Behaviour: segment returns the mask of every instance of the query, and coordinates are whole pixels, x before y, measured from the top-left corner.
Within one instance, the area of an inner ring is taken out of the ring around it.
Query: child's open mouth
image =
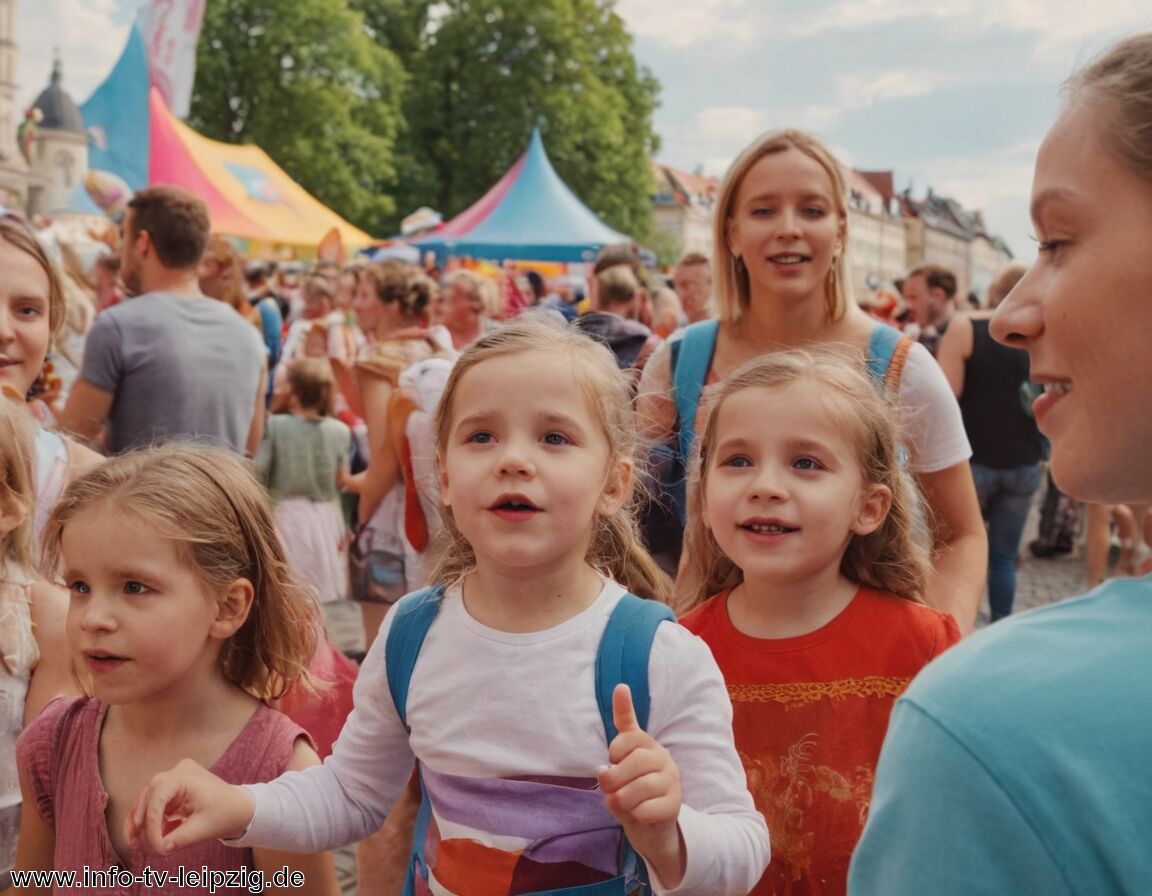
[[[501,495],[488,509],[501,518],[516,521],[530,518],[542,510],[526,497],[521,495]]]

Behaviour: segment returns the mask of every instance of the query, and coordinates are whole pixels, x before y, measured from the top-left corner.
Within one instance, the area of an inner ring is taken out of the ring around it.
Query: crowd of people
[[[604,247],[583,281],[506,266],[493,275],[439,260],[288,264],[241,258],[195,196],[169,186],[140,190],[128,204],[117,247],[84,272],[65,248],[55,260],[23,222],[0,219],[0,712],[0,890],[64,893],[65,883],[25,881],[24,872],[123,869],[139,878],[116,892],[187,892],[180,868],[300,874],[262,891],[338,894],[330,849],[358,843],[359,893],[865,894],[1142,893],[1152,888],[1152,781],[1146,771],[1149,581],[1111,578],[1089,595],[1010,620],[1023,530],[1050,456],[1052,501],[1089,501],[1089,577],[1106,580],[1110,526],[1121,534],[1117,574],[1147,573],[1152,497],[1148,416],[1135,410],[1151,396],[1152,283],[1139,249],[1152,235],[1152,34],[1122,41],[1068,82],[1064,106],[1037,157],[1032,210],[1041,252],[1033,266],[1007,266],[977,311],[957,309],[955,272],[926,263],[903,278],[904,328],[870,315],[850,292],[847,196],[840,162],[813,134],[785,129],[759,137],[733,162],[718,191],[711,256],[690,252],[665,274],[649,269],[631,245]],[[348,598],[361,606],[366,652],[345,656],[327,638],[321,604]],[[987,592],[989,629],[972,636]],[[113,892],[103,879],[69,891]]]

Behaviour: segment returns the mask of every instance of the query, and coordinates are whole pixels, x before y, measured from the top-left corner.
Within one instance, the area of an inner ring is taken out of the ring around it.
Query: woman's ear
[[[725,221],[725,234],[728,251],[734,260],[740,257],[737,248],[738,228],[735,220],[732,216],[728,216]]]
[[[611,516],[620,510],[630,493],[632,480],[634,474],[633,463],[630,459],[622,458],[610,464],[607,477],[597,505],[598,512],[604,516]]]
[[[868,535],[880,527],[888,515],[892,500],[891,490],[886,485],[875,484],[862,487],[860,502],[850,530],[857,535]]]
[[[254,598],[254,587],[248,578],[238,578],[229,585],[218,601],[216,618],[210,629],[210,634],[223,640],[232,636],[241,628],[249,616]]]

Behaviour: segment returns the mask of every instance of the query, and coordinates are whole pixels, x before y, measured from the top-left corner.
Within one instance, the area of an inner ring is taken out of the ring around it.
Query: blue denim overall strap
[[[640,727],[646,727],[651,704],[648,673],[649,657],[656,630],[662,622],[676,620],[672,611],[662,603],[626,594],[620,600],[610,616],[598,649],[595,667],[596,697],[608,745],[616,736],[612,710],[612,692],[618,683],[627,684],[632,692],[633,704]],[[398,602],[386,641],[386,667],[389,689],[399,717],[407,729],[406,706],[411,676],[424,640],[438,612],[443,594],[443,585],[412,593]],[[412,856],[403,895],[412,896],[417,875],[427,881],[428,871],[424,850],[432,809],[421,777],[421,802],[415,824]],[[649,893],[647,869],[623,835],[621,839],[620,872],[623,877],[638,879]],[[560,896],[570,891],[592,893],[598,885],[543,892],[539,896]]]

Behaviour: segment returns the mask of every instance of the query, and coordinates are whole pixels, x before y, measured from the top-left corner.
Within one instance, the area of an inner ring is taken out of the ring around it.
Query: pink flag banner
[[[139,24],[148,54],[151,83],[161,94],[172,113],[183,120],[188,115],[195,72],[196,52],[206,0],[151,0],[140,8]]]

